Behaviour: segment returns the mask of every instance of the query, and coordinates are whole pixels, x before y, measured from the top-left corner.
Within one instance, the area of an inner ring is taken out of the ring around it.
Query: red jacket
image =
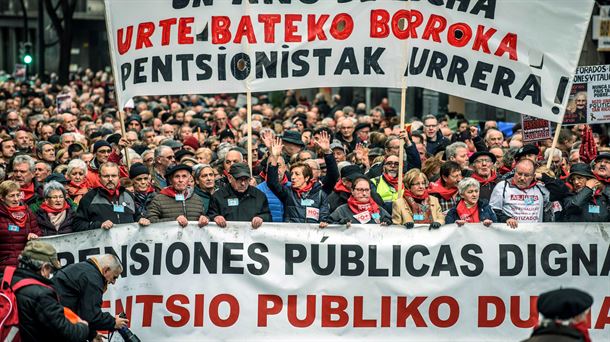
[[[7,230],[9,225],[14,225],[15,223],[6,208],[4,204],[0,204],[0,273],[3,273],[5,266],[18,266],[18,257],[24,248],[27,242],[27,237],[30,232],[42,237],[42,233],[38,226],[37,220],[34,215],[26,205],[27,219],[25,228],[16,232]]]

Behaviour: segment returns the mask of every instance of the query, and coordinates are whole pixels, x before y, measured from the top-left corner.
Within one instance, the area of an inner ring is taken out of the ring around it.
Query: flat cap
[[[559,319],[564,320],[572,318],[584,312],[593,305],[593,297],[586,292],[572,288],[564,288],[543,293],[539,296],[537,304],[537,309],[545,318],[552,319]]]

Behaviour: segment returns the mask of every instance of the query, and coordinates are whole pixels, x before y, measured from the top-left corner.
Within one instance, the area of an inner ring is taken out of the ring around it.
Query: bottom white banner
[[[359,340],[369,339],[435,341],[515,341],[527,338],[538,321],[535,301],[540,293],[561,287],[575,287],[589,292],[594,298],[590,319],[592,340],[610,340],[610,224],[553,224],[521,225],[515,231],[500,223],[488,228],[478,225],[461,228],[451,225],[430,232],[426,226],[409,230],[399,227],[362,226],[318,228],[304,224],[265,224],[255,231],[247,223],[231,223],[224,230],[212,224],[202,229],[193,224],[184,229],[172,222],[142,228],[132,225],[46,238],[57,248],[62,264],[84,261],[91,256],[112,252],[119,256],[124,266],[123,276],[105,294],[103,308],[114,314],[125,312],[130,320],[131,329],[143,341],[171,341],[288,339],[293,340],[332,339]]]

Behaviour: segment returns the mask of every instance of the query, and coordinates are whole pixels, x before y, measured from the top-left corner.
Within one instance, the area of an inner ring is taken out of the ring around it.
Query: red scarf
[[[606,185],[610,184],[610,178],[604,178],[599,176],[595,174],[594,173],[595,178],[599,181],[603,183],[605,185]]]
[[[113,190],[108,189],[104,186],[100,186],[100,189],[107,194],[108,194],[110,199],[112,199],[119,196],[119,190],[118,186]]]
[[[403,197],[406,199],[410,197],[418,200],[427,200],[429,196],[429,194],[428,190],[425,190],[423,194],[421,196],[417,196],[413,194],[410,190],[406,189],[405,189],[403,193]]]
[[[439,194],[440,196],[446,200],[451,200],[458,191],[458,188],[456,187],[448,189],[443,186],[441,180],[436,181],[438,182],[430,183],[430,193],[435,194]]]
[[[390,175],[386,173],[383,173],[382,175],[383,179],[397,191],[398,191],[398,177],[393,177]]]
[[[478,204],[476,204],[472,208],[468,208],[464,200],[460,200],[456,208],[459,219],[467,222],[468,223],[479,223],[480,221],[479,213],[478,208]]]
[[[292,186],[292,190],[295,192],[300,199],[302,196],[302,194],[309,192],[313,187],[315,185],[315,181],[313,180],[311,180],[300,189],[295,188],[297,187]]]
[[[369,202],[367,203],[363,203],[359,202],[352,196],[350,196],[347,202],[348,205],[351,211],[355,214],[359,214],[365,211],[368,211],[371,215],[375,213],[379,213],[380,211],[379,207],[375,201],[371,198],[369,196]]]
[[[32,181],[30,184],[30,185],[24,188],[23,186],[20,190],[23,195],[22,200],[24,202],[28,201],[30,199],[34,196],[35,192],[34,189],[34,185]]]
[[[484,186],[493,182],[497,179],[497,175],[495,171],[492,170],[491,175],[487,178],[485,179],[476,173],[474,173],[470,176],[479,182],[480,184],[480,186]]]
[[[267,181],[267,173],[263,171],[261,171],[259,175],[264,181]],[[288,182],[288,178],[286,174],[284,174],[282,179],[280,183],[282,184],[280,185],[284,185]]]
[[[512,171],[512,169],[504,165],[503,164],[499,170],[499,173],[502,175],[504,175]]]
[[[177,194],[177,193],[173,187],[169,186],[167,187],[166,187],[160,191],[160,194],[162,194],[172,198],[175,198]]]
[[[341,179],[335,184],[334,189],[334,191],[337,192],[341,192],[350,193],[351,195],[351,191],[348,189],[346,187],[343,183]]]
[[[53,208],[49,206],[46,202],[42,202],[44,203],[39,207],[47,213],[57,214],[62,212],[70,208],[70,205],[65,201],[64,200],[64,205],[62,208],[58,209]]]
[[[421,223],[432,223],[432,213],[430,209],[429,193],[426,189],[421,196],[416,196],[409,190],[405,189],[403,195],[405,200],[409,206],[413,215],[414,222]],[[414,215],[423,215],[423,220],[415,220]]]
[[[537,181],[534,180],[531,184],[526,187],[527,188],[521,189],[519,188],[520,190],[524,191],[532,188],[537,185]],[[518,188],[517,186],[516,183],[514,176],[511,180],[512,185]]]
[[[571,328],[572,327],[577,330],[583,335],[585,342],[591,342],[591,339],[589,334],[588,323],[586,320],[584,320],[580,322],[575,324],[571,324]]]
[[[25,228],[28,216],[27,210],[27,206],[25,205],[22,205],[14,207],[5,206],[10,215],[10,216],[15,224],[21,228]]]
[[[72,197],[86,194],[88,191],[88,184],[85,180],[79,184],[76,183],[72,181],[70,181],[70,182],[67,186],[67,190],[70,196]]]

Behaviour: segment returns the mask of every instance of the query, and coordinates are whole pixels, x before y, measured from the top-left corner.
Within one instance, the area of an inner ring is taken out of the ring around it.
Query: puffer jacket
[[[27,243],[27,237],[29,233],[33,233],[39,236],[42,236],[42,232],[39,228],[37,221],[34,215],[26,205],[26,213],[28,217],[26,223],[25,228],[14,231],[15,229],[9,230],[9,225],[14,226],[16,224],[4,204],[0,204],[0,272],[3,272],[6,266],[17,266],[18,262],[18,257]]]
[[[284,206],[282,202],[271,190],[268,185],[267,181],[263,181],[263,182],[257,185],[256,188],[262,191],[266,196],[268,200],[273,222],[283,222],[284,214]],[[285,185],[290,186],[290,181]]]
[[[43,209],[39,209],[36,213],[36,217],[39,227],[42,232],[43,236],[48,236],[65,234],[73,232],[73,223],[75,215],[75,211],[74,208],[67,208],[66,211],[66,216],[64,220],[57,229],[53,224],[52,224],[48,214]]]
[[[602,192],[594,200],[593,195],[593,190],[587,187],[584,188],[579,192],[567,197],[563,200],[563,208],[562,219],[566,222],[606,222],[610,221],[610,188],[606,186]]]
[[[103,222],[109,220],[115,224],[133,223],[138,221],[141,216],[136,210],[134,200],[130,193],[123,188],[120,188],[118,197],[111,198],[107,191],[102,188],[96,188],[89,191],[81,200],[79,204],[74,222],[74,231],[83,231],[87,230],[100,229]],[[122,206],[122,212],[115,211],[115,204]]]
[[[183,215],[190,221],[199,221],[200,216],[204,215],[204,208],[203,203],[199,196],[195,195],[193,191],[190,191],[184,201],[178,201],[174,198],[161,193],[157,194],[147,208],[148,212],[147,217],[152,223],[160,222],[175,221],[177,217]]]
[[[136,213],[140,214],[142,217],[146,217],[147,213],[147,208],[157,194],[154,190],[149,192],[137,192],[131,193],[132,197],[133,197],[136,209]]]
[[[327,196],[319,182],[316,182],[311,190],[300,197],[288,186],[280,184],[278,174],[278,166],[269,165],[268,170],[267,183],[272,192],[277,196],[284,205],[284,221],[294,223],[311,223],[328,222],[330,211]],[[312,213],[308,214],[307,208],[317,209],[317,215]]]
[[[350,209],[348,204],[343,204],[336,209],[330,216],[330,223],[340,224],[344,224],[348,222],[356,224],[361,224],[361,222],[355,217],[355,213]],[[392,225],[392,220],[391,216],[383,207],[379,207],[380,211],[379,222],[375,221],[375,219],[371,217],[369,221],[363,224],[376,224],[385,223],[388,225]]]

